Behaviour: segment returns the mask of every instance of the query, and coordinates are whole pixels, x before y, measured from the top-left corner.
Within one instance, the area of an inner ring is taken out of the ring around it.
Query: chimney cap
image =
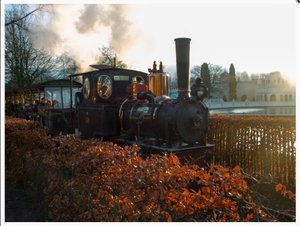
[[[180,40],[184,40],[185,39],[190,41],[191,39],[192,38],[183,37],[179,37],[181,38],[176,38],[174,39],[175,41]]]

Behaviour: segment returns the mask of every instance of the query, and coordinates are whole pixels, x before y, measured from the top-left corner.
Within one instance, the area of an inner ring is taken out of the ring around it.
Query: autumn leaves
[[[270,216],[253,202],[246,182],[239,166],[230,169],[222,166],[213,164],[206,168],[201,168],[196,165],[182,165],[176,155],[152,155],[146,158],[142,157],[138,145],[122,147],[109,142],[102,142],[96,139],[84,140],[72,135],[49,137],[44,129],[34,122],[18,119],[6,118],[6,183],[13,183],[21,181],[26,185],[34,187],[37,185],[41,187],[42,197],[47,205],[49,218],[54,221],[218,221],[270,221]],[[291,198],[295,194],[290,194],[283,185],[277,185],[276,190]]]

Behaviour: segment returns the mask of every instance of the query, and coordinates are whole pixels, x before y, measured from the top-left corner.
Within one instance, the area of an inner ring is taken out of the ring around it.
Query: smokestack
[[[175,40],[176,50],[176,54],[177,74],[178,94],[178,98],[176,98],[180,101],[184,99],[186,99],[190,97],[190,84],[189,63],[190,43],[191,39],[189,38],[176,38]]]

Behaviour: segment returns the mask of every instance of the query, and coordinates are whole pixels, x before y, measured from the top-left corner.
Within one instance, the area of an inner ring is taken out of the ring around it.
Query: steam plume
[[[49,5],[50,12],[42,25],[35,27],[34,36],[33,35],[34,44],[39,48],[44,48],[51,51],[54,55],[59,55],[67,52],[70,55],[75,59],[80,71],[84,71],[89,70],[89,64],[95,64],[96,56],[100,54],[98,48],[105,46],[111,46],[116,53],[121,57],[131,46],[135,39],[134,30],[131,23],[128,18],[128,11],[129,9],[127,5],[113,4],[115,5],[96,5],[90,4],[88,5]]]

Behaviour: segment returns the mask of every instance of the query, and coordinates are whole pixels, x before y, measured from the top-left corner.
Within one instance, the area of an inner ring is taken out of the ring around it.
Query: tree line
[[[200,77],[202,78],[204,85],[206,85],[208,88],[208,97],[209,97],[212,90],[212,88],[218,88],[212,86],[212,77],[214,81],[215,80],[217,79],[218,74],[216,74],[216,68],[218,73],[222,69],[217,66],[211,66],[212,74],[210,71],[209,66],[207,63],[203,63],[200,68]],[[233,64],[230,64],[228,78],[229,93],[228,96],[230,101],[235,100],[236,100],[237,96],[236,91],[237,84],[236,77],[235,69]],[[193,72],[195,76],[195,72],[191,71]]]
[[[51,8],[47,8],[47,5],[38,5],[33,8],[25,4],[13,4],[7,6],[5,9],[5,82],[6,88],[21,88],[45,81],[55,79],[67,78],[71,74],[78,72],[78,67],[74,58],[67,52],[65,52],[58,56],[54,55],[47,49],[37,48],[34,44],[34,38],[35,32],[33,28],[36,24],[36,20],[41,20],[46,13],[51,13]],[[98,64],[107,64],[112,65],[116,54],[110,46],[99,48],[99,56],[95,63]],[[118,67],[126,68],[128,66],[120,60],[115,62]]]
[[[53,79],[66,78],[71,74],[78,72],[78,68],[76,64],[76,60],[67,52],[65,52],[59,56],[55,56],[46,49],[37,48],[34,44],[33,36],[35,36],[33,27],[38,19],[40,21],[45,13],[52,13],[47,9],[47,5],[37,5],[33,8],[25,4],[15,4],[5,8],[5,79],[6,87],[13,88],[22,88],[37,83]],[[193,83],[196,77],[201,77],[204,83],[209,89],[208,97],[211,91],[214,91],[220,88],[215,83],[226,70],[222,67],[218,65],[203,63],[204,64],[194,66],[191,71],[191,82]],[[115,65],[121,68],[127,68],[127,65],[121,60],[114,61],[116,54],[110,46],[104,46],[99,49],[99,55],[95,63],[98,64]],[[236,76],[233,64],[231,64],[229,70],[229,100],[236,99]],[[171,86],[175,86],[174,81],[171,81]]]
[[[65,78],[67,74],[74,73],[76,70],[75,60],[70,57],[67,52],[59,56],[54,56],[48,50],[35,47],[33,40],[33,27],[37,19],[42,19],[42,10],[46,7],[43,5],[39,5],[32,9],[27,5],[9,5],[5,11],[5,76],[6,86],[12,88],[20,88],[51,79]]]
[[[237,98],[236,90],[237,88],[237,81],[241,78],[245,80],[249,79],[247,72],[235,73],[235,69],[233,64],[230,65],[229,72],[223,67],[219,65],[204,62],[202,65],[196,65],[191,69],[190,74],[191,74],[190,81],[191,85],[195,82],[196,78],[200,77],[203,83],[208,89],[207,97],[210,97],[212,92],[219,93],[224,93],[223,86],[220,86],[220,82],[224,82],[228,83],[228,91],[229,89],[228,98],[230,101]],[[171,89],[177,89],[177,80],[175,74],[171,78]]]

